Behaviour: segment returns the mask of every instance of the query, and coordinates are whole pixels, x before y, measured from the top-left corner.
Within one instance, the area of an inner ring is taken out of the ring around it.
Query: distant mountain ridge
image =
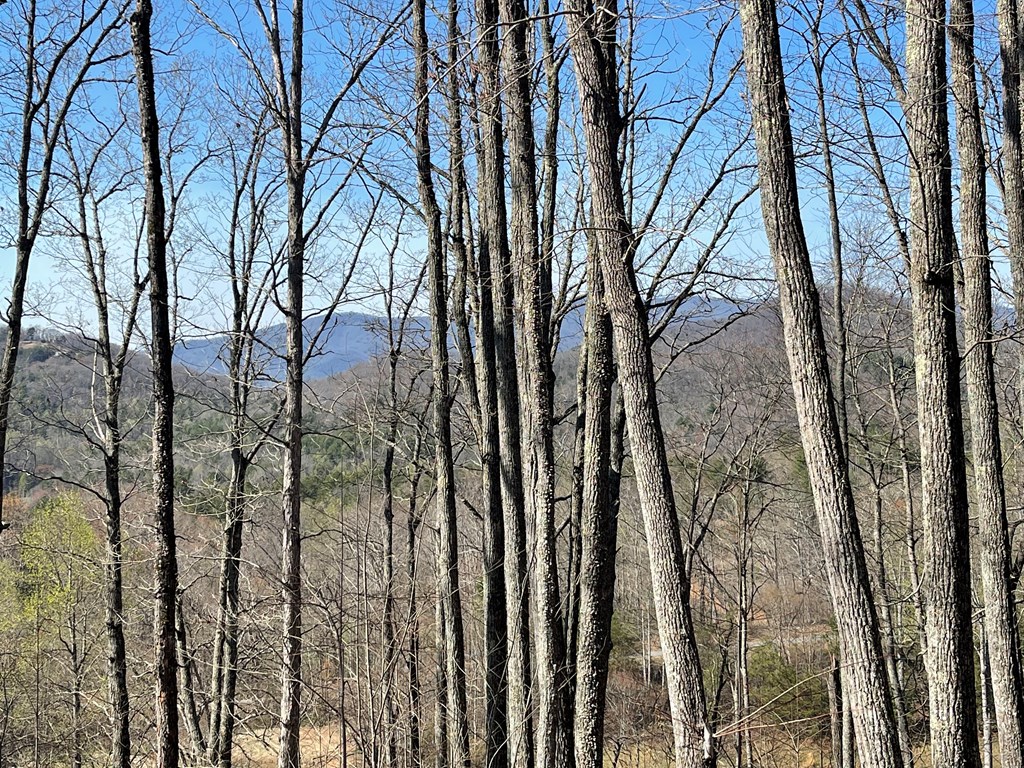
[[[334,314],[324,327],[315,351],[306,366],[304,376],[310,381],[329,377],[348,370],[387,352],[386,318],[368,313],[340,312]],[[176,345],[174,352],[175,362],[199,373],[220,375],[227,374],[226,334],[183,340]],[[281,381],[284,375],[285,325],[281,323],[260,330],[259,356],[266,381]],[[704,297],[693,297],[680,309],[679,316],[699,316],[703,321],[723,319],[743,309],[734,302]],[[570,309],[562,321],[558,347],[562,351],[573,349],[583,343],[584,307],[577,306]],[[406,323],[406,349],[426,348],[429,338],[429,319],[423,316],[412,316]],[[314,316],[303,321],[304,335],[307,341],[319,332],[324,323],[324,316]]]
[[[316,316],[306,319],[303,324],[304,338],[308,341],[320,333],[315,351],[305,367],[304,376],[310,380],[328,377],[370,360],[387,351],[386,318],[366,313],[335,313],[324,325],[324,316]],[[202,338],[182,340],[175,347],[174,354],[175,362],[197,372],[222,375],[228,372],[227,347],[228,335],[223,334]],[[261,330],[257,354],[265,378],[271,381],[283,380],[285,369],[286,328],[283,322]],[[406,328],[407,344],[425,343],[427,329],[424,318],[410,318]]]

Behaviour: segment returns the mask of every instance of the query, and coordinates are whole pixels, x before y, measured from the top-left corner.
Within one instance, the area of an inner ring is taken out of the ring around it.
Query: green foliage
[[[612,640],[612,653],[617,657],[630,657],[642,653],[642,638],[638,627],[621,611],[615,611],[612,616],[611,636]]]
[[[100,553],[98,538],[83,513],[80,500],[72,494],[64,493],[44,499],[32,510],[32,517],[22,536],[21,547],[21,579],[25,611],[40,611],[47,614],[62,614],[78,599],[83,588],[97,578],[97,563]]]
[[[818,731],[828,727],[829,705],[827,686],[819,665],[812,670],[799,669],[788,661],[773,643],[765,643],[752,649],[749,659],[749,671],[752,699],[755,706],[762,707],[767,718],[790,725],[800,731]]]

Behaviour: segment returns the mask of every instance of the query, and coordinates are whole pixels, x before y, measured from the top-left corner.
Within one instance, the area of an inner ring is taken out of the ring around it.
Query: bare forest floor
[[[763,767],[809,768],[831,768],[832,763],[829,744],[825,741],[805,740],[795,742],[780,733],[778,738],[765,739],[770,743],[761,742],[754,763]],[[344,768],[340,759],[338,730],[336,726],[304,726],[301,736],[303,764],[309,768]],[[613,743],[606,748],[606,768],[673,768],[670,745],[654,744],[629,745],[616,753]],[[264,733],[243,735],[236,743],[235,765],[239,768],[277,768],[277,729],[269,729]],[[358,749],[350,742],[348,759],[343,764],[348,768],[361,768],[364,764]],[[931,764],[927,747],[915,749],[915,765],[921,768],[928,768]],[[730,743],[722,743],[723,765],[733,765]],[[998,754],[993,763],[999,765]]]

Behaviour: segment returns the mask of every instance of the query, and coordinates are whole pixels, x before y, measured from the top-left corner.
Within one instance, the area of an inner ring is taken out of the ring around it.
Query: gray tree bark
[[[538,768],[554,768],[572,763],[566,658],[566,640],[559,585],[555,513],[555,487],[553,385],[549,331],[551,281],[548,262],[542,256],[538,233],[538,193],[531,79],[533,62],[526,36],[532,29],[523,0],[501,0],[499,16],[505,35],[502,47],[511,192],[510,251],[516,276],[515,295],[519,321],[523,389],[520,400],[523,429],[523,483],[531,491],[524,494],[526,517],[532,521],[534,560],[532,591],[534,655],[532,672],[537,712],[536,760]]]
[[[926,599],[927,666],[933,764],[959,768],[976,768],[980,763],[975,706],[973,637],[971,614],[968,507],[955,316],[951,167],[946,87],[945,0],[908,0],[906,7],[906,130],[910,156],[910,275],[922,486],[922,510],[926,558],[923,582]]]
[[[610,320],[605,309],[598,258],[588,259],[588,294],[585,323],[585,400],[582,475],[582,492],[580,500],[580,550],[578,598],[578,621],[575,675],[575,712],[574,731],[576,768],[601,768],[603,763],[605,709],[609,658],[612,646],[611,623],[613,610],[617,532],[617,506],[610,497],[612,388],[615,378]]]
[[[589,166],[592,217],[607,305],[613,330],[613,342],[643,518],[647,536],[654,601],[662,647],[672,718],[676,764],[682,768],[715,765],[717,749],[707,714],[701,669],[690,610],[690,583],[685,564],[659,413],[646,310],[640,295],[632,263],[633,230],[626,216],[618,151],[621,128],[614,46],[614,25],[619,13],[613,2],[604,2],[596,8],[581,0],[571,0],[566,5],[569,40],[576,73]]]
[[[531,597],[527,564],[528,552],[520,425],[519,373],[514,332],[513,295],[505,189],[505,164],[498,27],[500,13],[498,0],[477,0],[478,46],[481,77],[478,110],[480,130],[478,189],[479,193],[479,224],[478,269],[480,276],[481,320],[493,334],[495,395],[497,407],[498,458],[504,521],[504,565],[507,635],[507,702],[508,765],[512,768],[532,768],[534,760],[533,722],[531,713],[532,667],[530,636]]]
[[[436,455],[435,470],[435,488],[437,519],[437,579],[440,653],[439,670],[444,680],[443,722],[448,750],[446,765],[450,768],[469,768],[469,743],[463,626],[459,575],[458,538],[451,431],[451,397],[449,379],[447,288],[447,272],[442,235],[441,217],[434,189],[429,128],[428,43],[426,28],[426,9],[424,0],[413,0],[413,48],[415,59],[414,96],[417,104],[415,118],[415,144],[418,188],[426,228],[430,302],[430,346],[433,381],[432,413]]]
[[[179,761],[178,700],[176,638],[177,567],[174,510],[174,474],[173,417],[174,399],[164,198],[150,26],[153,10],[151,0],[138,0],[131,18],[131,32],[139,105],[143,169],[146,189],[145,204],[146,241],[149,270],[152,378],[154,407],[152,429],[153,504],[157,541],[156,553],[154,639],[156,647],[156,768],[177,768]]]
[[[847,673],[843,678],[843,697],[851,701],[858,751],[863,765],[899,767],[903,765],[890,692],[883,662],[881,637],[866,566],[864,551],[854,506],[842,437],[835,412],[818,297],[800,214],[793,147],[775,7],[771,0],[742,0],[740,10],[748,88],[757,149],[762,212],[779,286],[780,306],[803,446],[817,513],[825,563]]]
[[[986,156],[976,78],[974,40],[974,14],[972,0],[951,0],[949,28],[958,155],[960,166],[960,224],[963,283],[962,294],[966,372],[977,513],[980,538],[981,574],[984,593],[984,626],[982,641],[988,644],[988,658],[998,730],[1001,764],[1007,768],[1020,768],[1024,763],[1024,706],[1019,637],[1011,575],[1011,562],[996,384],[993,354],[991,272],[986,204]]]

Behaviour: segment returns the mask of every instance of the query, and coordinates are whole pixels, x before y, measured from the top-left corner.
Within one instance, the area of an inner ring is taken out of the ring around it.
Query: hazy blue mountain
[[[314,354],[306,367],[305,378],[311,381],[340,373],[386,352],[387,346],[385,318],[367,313],[337,313],[329,320],[320,337]],[[175,362],[200,373],[223,374],[227,371],[226,335],[184,340],[175,347]],[[262,330],[260,338],[260,356],[266,381],[277,381],[283,378],[284,371],[285,325],[277,324]],[[739,310],[734,302],[697,297],[686,303],[677,316],[706,321],[720,321]],[[559,342],[559,351],[571,350],[583,342],[584,307],[578,306],[571,309],[563,320]],[[425,348],[429,338],[429,320],[425,317],[413,317],[407,324],[406,348]],[[320,330],[324,318],[314,317],[305,321],[304,330],[307,341]]]
[[[348,369],[382,354],[387,348],[385,318],[363,313],[336,313],[326,324],[305,370],[307,380],[323,378]],[[181,341],[175,348],[175,362],[202,373],[223,374],[227,372],[227,337],[223,335]],[[269,381],[282,380],[285,368],[285,325],[281,323],[261,330],[259,342],[259,358],[262,364],[264,377]],[[413,346],[423,345],[425,337],[425,319],[414,318],[408,323],[409,341]],[[307,342],[320,331],[324,317],[313,317],[304,321],[304,335]]]

